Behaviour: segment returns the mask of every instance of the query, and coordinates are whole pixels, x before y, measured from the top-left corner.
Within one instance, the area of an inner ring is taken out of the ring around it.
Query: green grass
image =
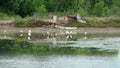
[[[120,23],[115,23],[117,22],[110,23],[98,22],[94,22],[82,23],[77,22],[73,23],[68,23],[64,26],[71,27],[120,27]]]

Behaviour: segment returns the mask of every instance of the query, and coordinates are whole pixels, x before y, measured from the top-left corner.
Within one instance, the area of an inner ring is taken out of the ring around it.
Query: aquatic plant
[[[0,53],[3,53],[1,52],[12,54],[10,53],[15,54],[39,54],[37,55],[45,54],[43,55],[53,54],[68,55],[100,55],[104,56],[113,55],[117,55],[118,53],[118,51],[116,50],[109,50],[97,48],[91,48],[93,47],[89,48],[74,47],[67,46],[69,47],[55,46],[40,42],[38,43],[32,43],[28,41],[18,41],[20,42],[13,40],[8,40],[2,39],[4,40],[0,40]],[[1,47],[5,46],[4,47],[4,48]],[[7,46],[9,45],[10,47]]]

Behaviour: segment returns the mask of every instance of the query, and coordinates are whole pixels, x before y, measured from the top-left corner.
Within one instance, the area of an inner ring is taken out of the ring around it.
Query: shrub
[[[15,26],[18,27],[25,27],[25,20],[23,19],[17,19],[15,22]]]

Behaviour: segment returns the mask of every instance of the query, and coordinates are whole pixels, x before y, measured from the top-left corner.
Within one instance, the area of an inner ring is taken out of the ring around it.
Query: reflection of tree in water
[[[0,49],[8,49],[14,45],[15,41],[10,39],[0,39]]]

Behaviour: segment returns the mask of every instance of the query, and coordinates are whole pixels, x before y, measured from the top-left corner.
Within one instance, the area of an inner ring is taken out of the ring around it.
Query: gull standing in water
[[[20,30],[20,34],[21,32],[20,37],[24,36],[23,35],[23,30]]]
[[[86,39],[87,39],[87,32],[84,32],[85,37],[83,38]]]
[[[57,45],[57,39],[55,38],[54,37],[52,43],[55,45]]]
[[[4,38],[6,39],[7,38],[6,34],[7,30],[4,30]]]
[[[32,31],[30,29],[28,32],[28,40],[31,40],[31,37],[32,33],[31,35]]]
[[[73,31],[68,32],[70,31],[66,31],[67,37],[66,35],[66,39],[71,38],[72,38],[72,34],[71,36],[72,32]]]
[[[50,34],[47,30],[47,39],[51,38],[49,36]]]

